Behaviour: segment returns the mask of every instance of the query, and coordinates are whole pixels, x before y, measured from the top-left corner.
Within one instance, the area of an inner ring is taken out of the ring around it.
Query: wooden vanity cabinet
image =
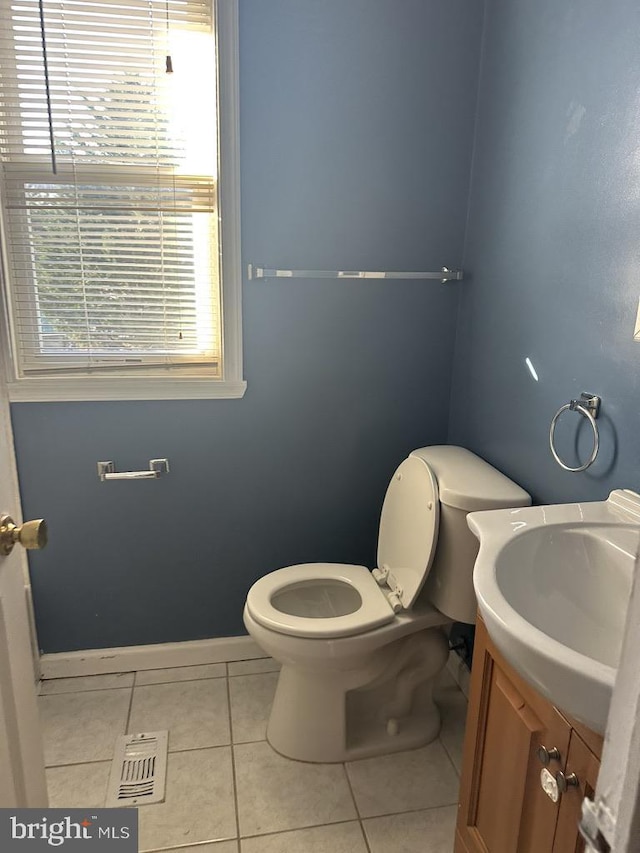
[[[584,849],[577,827],[583,796],[593,796],[603,738],[561,713],[517,674],[502,656],[490,639],[483,621],[478,619],[471,679],[455,847],[455,853],[581,853]],[[551,752],[547,769],[554,777],[560,770],[567,776],[575,772],[579,786],[569,786],[555,804],[541,787],[541,772],[545,766],[538,753],[541,747]]]

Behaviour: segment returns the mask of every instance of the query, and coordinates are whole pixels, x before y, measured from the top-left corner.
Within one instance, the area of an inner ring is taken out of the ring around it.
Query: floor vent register
[[[107,808],[143,805],[162,802],[165,796],[168,743],[168,730],[127,735],[118,739],[111,770],[106,803]]]

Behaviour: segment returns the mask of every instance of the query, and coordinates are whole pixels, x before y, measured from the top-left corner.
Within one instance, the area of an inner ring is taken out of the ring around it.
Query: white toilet
[[[479,544],[466,525],[467,512],[530,505],[530,495],[471,451],[455,446],[433,446],[416,450],[396,469],[386,493],[380,520],[376,569],[371,572],[364,566],[323,563],[288,566],[261,577],[249,590],[243,618],[248,632],[262,649],[282,664],[266,735],[275,750],[291,759],[315,762],[339,762],[425,745],[437,736],[441,719],[432,698],[433,683],[449,655],[444,629],[451,621],[476,622],[476,603],[471,576]]]

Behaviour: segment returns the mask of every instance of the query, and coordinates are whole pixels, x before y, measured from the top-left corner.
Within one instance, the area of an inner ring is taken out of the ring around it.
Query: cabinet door
[[[593,800],[600,763],[598,759],[574,730],[571,736],[565,771],[567,776],[574,773],[577,778],[578,785],[569,787],[561,797],[553,853],[584,853],[585,845],[578,831],[578,822],[580,818],[582,801],[586,796]]]
[[[553,746],[560,752],[560,760],[550,762],[549,771],[554,774],[565,764],[571,728],[549,703],[542,699],[508,667],[490,641],[483,624],[479,621],[473,666],[456,847],[456,851],[491,853],[551,853],[559,807],[543,791],[540,782],[541,764],[537,754],[538,748],[543,745],[550,751]]]

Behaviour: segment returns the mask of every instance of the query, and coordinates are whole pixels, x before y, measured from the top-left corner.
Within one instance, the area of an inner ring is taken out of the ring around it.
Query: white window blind
[[[19,374],[169,369],[178,373],[204,367],[211,377],[222,377],[221,291],[217,191],[218,170],[216,64],[211,0],[42,0],[6,0],[0,10],[0,149],[10,325]]]

